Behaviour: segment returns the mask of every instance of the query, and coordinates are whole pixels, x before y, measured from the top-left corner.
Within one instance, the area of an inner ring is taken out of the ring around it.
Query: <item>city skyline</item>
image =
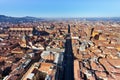
[[[119,6],[120,1],[118,0],[103,0],[99,1],[95,0],[87,1],[89,0],[73,0],[75,1],[69,0],[62,0],[58,1],[54,0],[48,1],[50,0],[35,0],[37,1],[29,0],[30,1],[26,0],[27,1],[23,0],[18,1],[16,0],[1,0],[0,3],[0,14],[3,15],[18,17],[28,16],[39,17],[120,17],[120,7],[119,9],[120,5]]]

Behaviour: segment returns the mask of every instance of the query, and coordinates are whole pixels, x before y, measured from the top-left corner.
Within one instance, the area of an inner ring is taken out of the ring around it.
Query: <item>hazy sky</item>
[[[120,17],[120,0],[0,0],[0,13],[1,15],[16,16],[27,16],[44,17],[111,17],[115,16]]]

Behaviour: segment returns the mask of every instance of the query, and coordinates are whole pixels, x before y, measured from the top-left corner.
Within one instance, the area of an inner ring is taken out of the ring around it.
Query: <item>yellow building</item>
[[[94,37],[94,36],[99,34],[99,32],[97,31],[93,31],[92,33],[92,37]]]
[[[116,48],[119,52],[120,50],[120,46],[117,46]]]
[[[106,40],[106,37],[104,35],[100,35],[99,38],[99,40]]]

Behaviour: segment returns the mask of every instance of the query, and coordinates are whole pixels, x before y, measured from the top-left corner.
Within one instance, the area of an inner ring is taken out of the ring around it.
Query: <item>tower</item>
[[[25,48],[27,46],[26,43],[26,37],[27,36],[23,35],[21,40],[19,44],[20,44],[21,47]]]
[[[68,23],[68,33],[70,33],[70,25]]]

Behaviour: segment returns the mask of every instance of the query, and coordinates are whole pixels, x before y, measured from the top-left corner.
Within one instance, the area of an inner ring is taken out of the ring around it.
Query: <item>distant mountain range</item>
[[[6,22],[15,23],[28,22],[32,22],[39,21],[43,21],[45,19],[33,17],[25,16],[27,17],[13,17],[2,15],[0,15],[0,22]]]
[[[102,17],[98,18],[100,17],[97,17],[93,18],[95,17],[91,18],[93,17],[89,18],[40,18],[25,16],[27,17],[13,17],[2,15],[0,15],[0,22],[5,22],[16,23],[29,22],[43,21],[48,21],[53,20],[51,21],[60,20],[77,20],[86,21],[84,20],[89,21],[120,21],[120,17],[109,17],[111,18],[107,17]]]

